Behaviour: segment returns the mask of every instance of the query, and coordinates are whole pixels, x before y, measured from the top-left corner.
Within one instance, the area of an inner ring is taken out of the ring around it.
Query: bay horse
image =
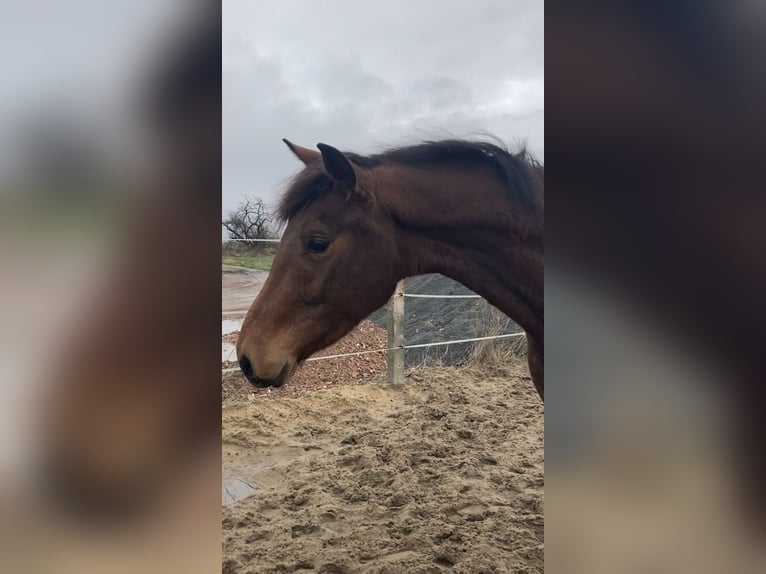
[[[267,280],[247,313],[237,341],[237,355],[240,368],[251,383],[259,387],[282,387],[303,360],[340,339],[390,298],[399,279],[427,273],[441,273],[474,290],[520,325],[527,334],[529,370],[538,394],[543,398],[544,344],[544,169],[524,151],[514,154],[492,143],[458,140],[437,141],[393,149],[369,157],[345,152],[320,142],[316,151],[282,140],[306,167],[293,179],[279,205],[276,216],[286,226]]]

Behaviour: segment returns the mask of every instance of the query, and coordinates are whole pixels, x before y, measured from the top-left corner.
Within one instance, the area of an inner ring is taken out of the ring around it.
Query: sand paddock
[[[382,382],[320,388],[296,397],[256,396],[224,407],[222,428],[224,484],[240,478],[256,488],[251,495],[223,506],[223,572],[228,573],[316,572],[325,573],[436,573],[543,572],[543,407],[534,390],[525,365],[519,364],[489,371],[451,368],[431,369],[411,374],[403,388],[393,388]]]

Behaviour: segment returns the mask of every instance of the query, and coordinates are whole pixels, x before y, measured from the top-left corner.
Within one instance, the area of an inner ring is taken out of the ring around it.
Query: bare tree
[[[227,219],[222,222],[229,233],[230,238],[235,239],[258,239],[275,238],[275,233],[272,226],[273,218],[269,208],[261,198],[247,198],[239,204],[236,210],[230,212]]]

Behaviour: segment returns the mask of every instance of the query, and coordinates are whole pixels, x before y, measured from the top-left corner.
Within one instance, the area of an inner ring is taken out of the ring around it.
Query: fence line
[[[516,332],[507,334],[447,341],[436,342],[408,345],[402,345],[393,347],[330,355],[323,355],[306,359],[305,362],[310,362],[331,359],[353,356],[395,351],[403,351],[409,349],[421,348],[445,345],[458,344],[488,340],[524,336],[525,332]],[[239,367],[222,369],[222,372],[227,372],[240,371]]]
[[[465,339],[440,342],[425,343],[412,345],[405,345],[401,348],[406,349],[422,348],[443,345],[458,344],[495,339],[507,338],[521,336],[525,335],[525,332],[518,332],[514,333]]]
[[[448,299],[453,298],[457,299],[462,298],[468,299],[481,298],[481,296],[476,294],[470,295],[447,295],[425,294],[404,293],[400,296],[412,298],[439,298]]]
[[[433,347],[523,336],[524,332],[509,333],[505,334],[436,342],[406,345],[403,338],[404,298],[469,299],[483,298],[478,294],[462,295],[446,295],[405,293],[403,279],[397,285],[395,292],[389,300],[387,314],[388,347],[386,348],[312,357],[308,358],[305,362],[309,362],[377,353],[387,353],[387,377],[390,384],[402,384],[404,379],[404,350],[411,349]],[[279,243],[281,239],[227,239],[226,241]],[[247,311],[227,311],[222,314],[229,315],[247,314]],[[222,369],[222,373],[240,371],[239,367]]]
[[[223,242],[231,242],[229,241],[238,242],[267,242],[278,243],[282,240],[280,239],[246,239],[232,238],[223,240]]]

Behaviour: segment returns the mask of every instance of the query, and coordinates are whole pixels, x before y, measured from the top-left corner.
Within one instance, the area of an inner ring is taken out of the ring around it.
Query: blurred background
[[[4,3],[0,30],[0,58],[4,72],[0,100],[0,516],[0,570],[8,572],[215,571],[220,563],[219,504],[218,499],[220,390],[216,376],[220,241],[221,7],[211,2],[148,1],[105,3],[81,0],[66,3],[35,1]]]
[[[554,572],[710,572],[763,570],[764,499],[762,486],[764,451],[762,342],[764,338],[764,188],[761,135],[764,127],[763,2],[738,1],[550,2],[546,2],[546,156],[548,171],[546,287],[547,326],[546,451],[546,566]]]

